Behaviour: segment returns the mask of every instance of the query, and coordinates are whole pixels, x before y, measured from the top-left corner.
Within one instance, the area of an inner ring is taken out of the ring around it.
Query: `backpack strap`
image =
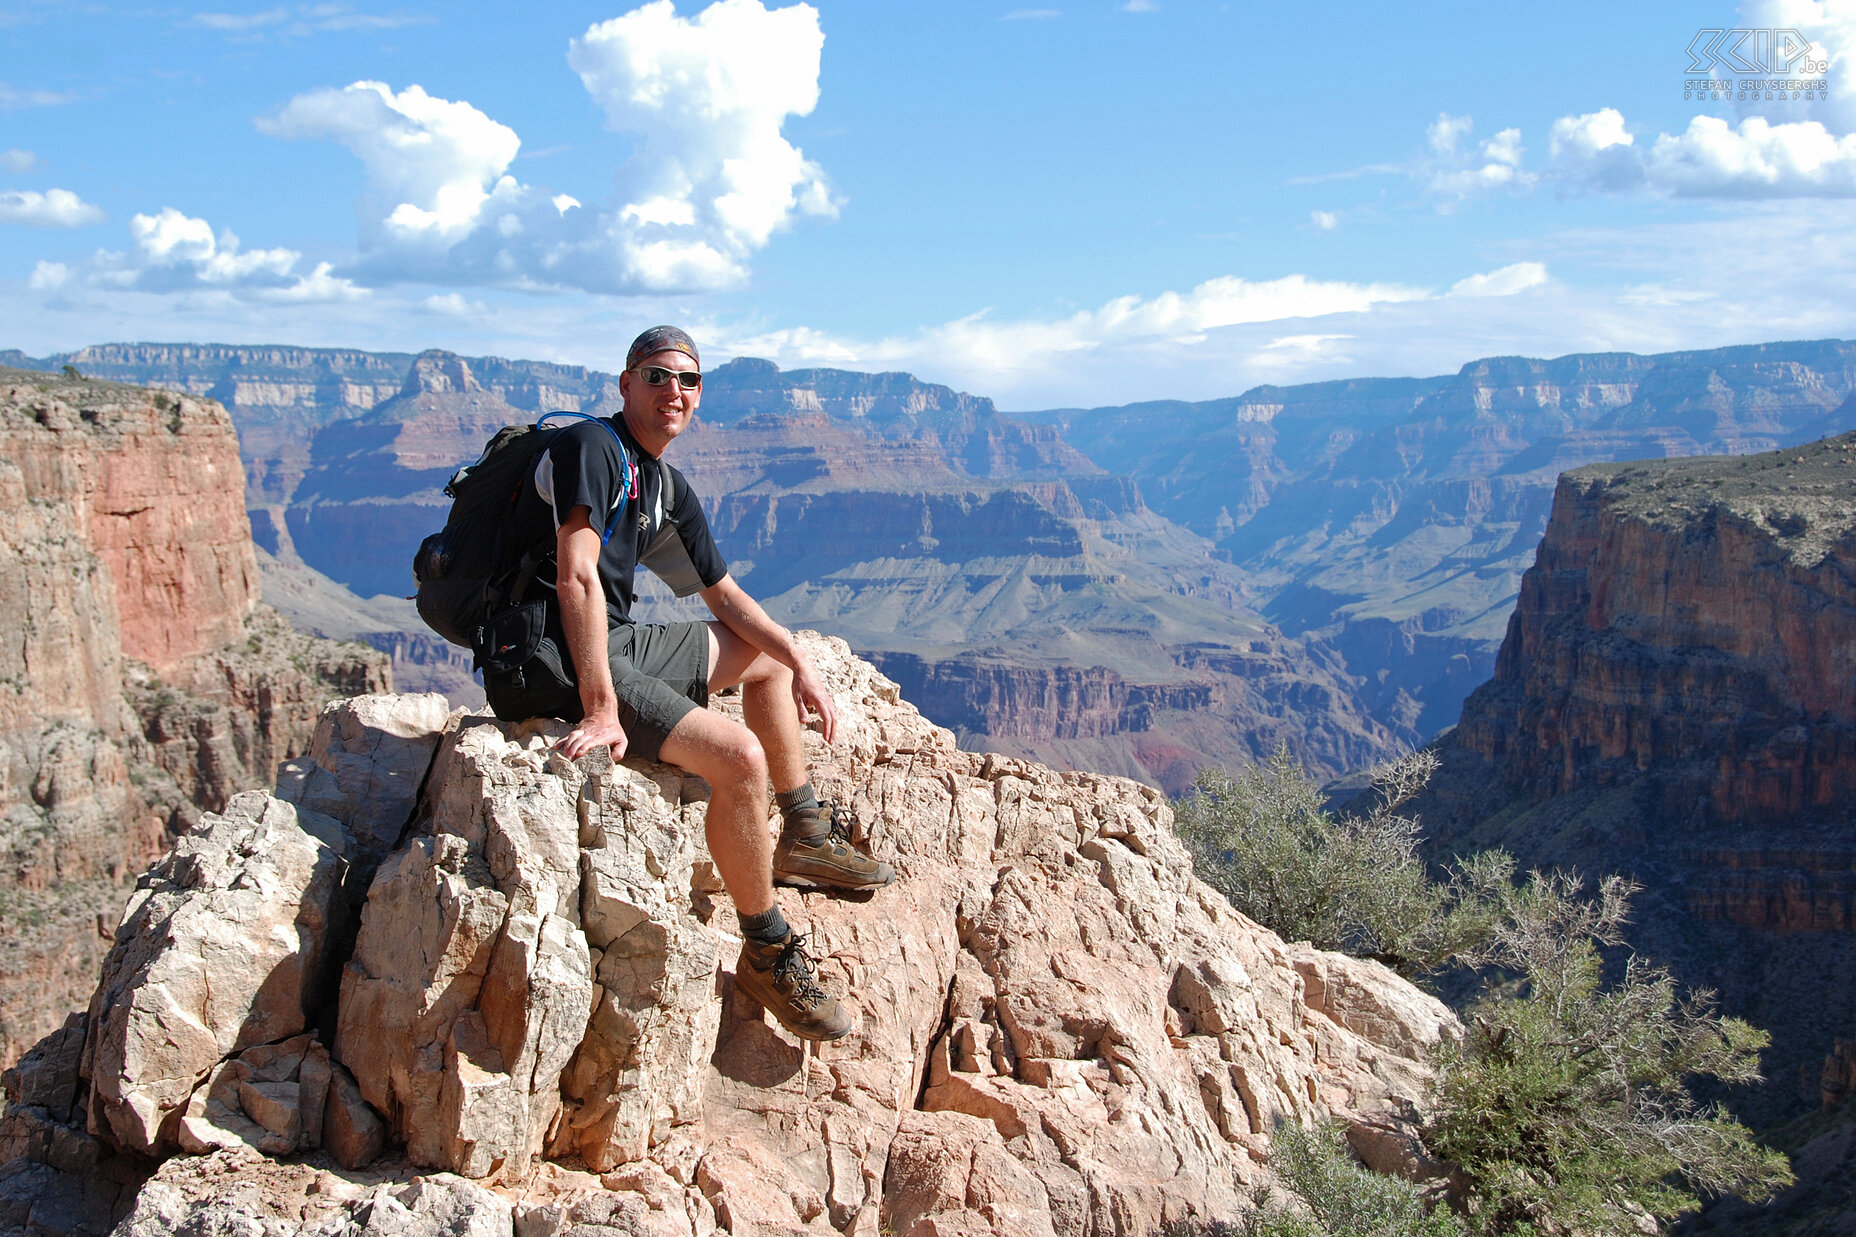
[[[619,450],[622,464],[620,494],[601,536],[602,548],[609,542],[615,531],[627,497],[636,497],[638,475],[623,441],[609,419],[574,410],[558,410],[545,413],[535,422],[535,428],[540,431],[551,418],[571,417],[594,422],[603,426],[612,436]],[[507,605],[520,604],[529,587],[534,581],[542,564],[555,555],[555,546],[552,538],[545,538],[525,552],[517,565],[513,578],[513,585],[507,597]]]
[[[619,500],[615,505],[602,535],[602,547],[608,542],[614,533],[626,497],[635,497],[639,478],[622,440],[608,418],[597,417],[592,414],[573,410],[559,410],[545,413],[536,422],[536,429],[542,428],[549,419],[557,417],[572,417],[594,422],[606,428],[617,444],[623,466]]]

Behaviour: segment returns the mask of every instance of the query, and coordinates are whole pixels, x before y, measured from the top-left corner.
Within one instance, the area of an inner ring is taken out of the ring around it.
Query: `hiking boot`
[[[841,1004],[818,984],[813,963],[803,949],[804,936],[790,932],[783,942],[765,945],[751,939],[744,940],[734,977],[738,991],[771,1012],[790,1033],[805,1040],[824,1041],[840,1039],[852,1029],[851,1017]]]
[[[786,823],[774,850],[772,866],[776,883],[803,888],[827,888],[845,890],[867,890],[886,886],[895,879],[895,871],[889,864],[872,859],[852,843],[849,827],[855,822],[849,811],[827,799],[816,808],[797,813]],[[800,836],[816,828],[820,822],[827,824],[829,833],[814,842]]]

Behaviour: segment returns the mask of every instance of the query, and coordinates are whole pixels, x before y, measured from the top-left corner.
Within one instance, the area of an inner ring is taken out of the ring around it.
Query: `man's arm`
[[[566,758],[575,759],[599,746],[608,746],[615,761],[623,757],[628,742],[617,715],[618,702],[608,658],[606,601],[597,570],[602,547],[600,531],[591,526],[588,506],[575,506],[557,531],[557,562],[556,587],[568,649],[576,674],[584,717],[556,746]]]
[[[813,710],[819,714],[822,736],[829,745],[835,736],[835,712],[831,697],[808,657],[797,645],[789,631],[772,620],[755,600],[728,574],[715,584],[700,591],[700,595],[717,619],[747,643],[793,671],[793,696],[802,723]]]

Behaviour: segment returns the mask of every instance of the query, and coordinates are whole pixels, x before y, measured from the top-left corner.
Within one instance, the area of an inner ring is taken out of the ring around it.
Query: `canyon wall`
[[[1738,1099],[1755,1116],[1773,1120],[1816,1103],[1822,1061],[1856,1014],[1856,600],[1856,434],[1755,455],[1591,466],[1564,475],[1534,566],[1525,575],[1492,680],[1470,696],[1457,729],[1438,745],[1445,769],[1420,810],[1436,858],[1501,844],[1527,863],[1627,872],[1643,882],[1634,942],[1690,984],[1718,989],[1728,1010],[1774,1032],[1767,1089]]]
[[[301,750],[327,697],[384,686],[384,659],[368,650],[301,637],[258,602],[258,572],[244,515],[236,437],[225,409],[208,399],[0,369],[0,601],[14,617],[14,637],[0,646],[0,1053],[6,1063],[85,1000],[106,944],[102,924],[116,917],[132,880],[201,809],[222,807],[235,791],[267,780],[276,761]]]
[[[1013,414],[1060,428],[1066,441],[1109,470],[1134,478],[1155,510],[1216,543],[1252,580],[1249,598],[1268,621],[1337,653],[1375,717],[1421,739],[1452,723],[1469,691],[1490,676],[1519,584],[1543,532],[1558,476],[1568,470],[1606,461],[1767,451],[1856,428],[1856,343],[1820,339],[1648,355],[1601,353],[1552,358],[1496,357],[1467,362],[1455,375],[1420,378],[1361,378],[1284,387],[1266,385],[1227,399]]]

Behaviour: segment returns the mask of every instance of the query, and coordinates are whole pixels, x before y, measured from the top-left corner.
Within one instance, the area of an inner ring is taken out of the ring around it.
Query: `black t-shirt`
[[[615,510],[619,517],[600,554],[599,573],[607,604],[609,626],[628,623],[635,594],[633,578],[639,566],[648,566],[683,598],[721,581],[729,570],[714,541],[698,497],[678,469],[642,452],[619,416],[599,421],[577,419],[562,427],[541,456],[518,505],[516,518],[536,534],[555,531],[576,506],[588,506],[590,524],[603,534]],[[551,559],[538,571],[537,582],[553,589],[557,564]],[[627,457],[633,466],[631,486],[622,492]],[[624,440],[623,455],[609,426]]]

